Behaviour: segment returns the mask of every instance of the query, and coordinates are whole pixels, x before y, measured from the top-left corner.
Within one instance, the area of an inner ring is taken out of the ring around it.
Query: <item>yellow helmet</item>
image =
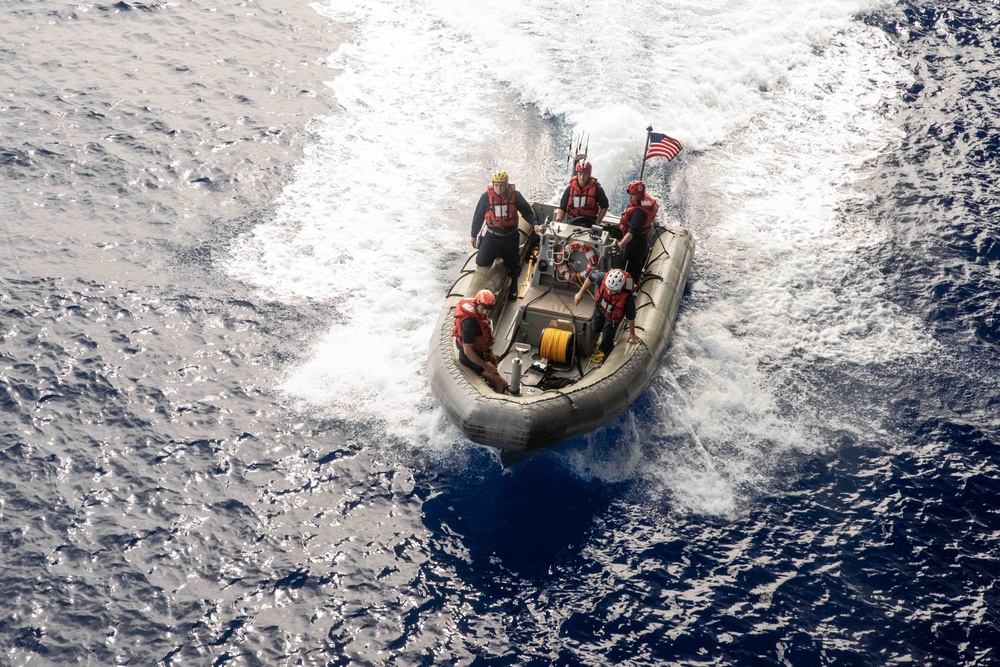
[[[500,170],[495,170],[492,177],[492,182],[497,183],[508,183],[508,175],[506,171]]]

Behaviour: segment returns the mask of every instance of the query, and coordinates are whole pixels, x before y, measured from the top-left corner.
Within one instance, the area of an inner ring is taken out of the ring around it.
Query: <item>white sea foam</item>
[[[784,379],[818,363],[861,365],[892,362],[925,354],[934,346],[917,321],[881,297],[884,287],[878,268],[866,265],[864,252],[886,240],[884,231],[850,211],[860,194],[851,186],[866,174],[868,161],[901,138],[883,111],[905,76],[882,35],[856,24],[827,41],[822,56],[789,72],[778,91],[762,96],[754,121],[696,161],[681,186],[685,221],[701,233],[691,300],[695,305],[679,320],[671,362],[661,371],[679,390],[660,405],[663,434],[691,432],[686,447],[667,449],[657,454],[657,476],[679,506],[701,511],[737,511],[742,499],[776,482],[767,477],[797,452],[813,452],[828,445],[815,434],[808,405],[828,402],[831,397],[807,394],[802,386],[791,389]]]
[[[424,368],[427,345],[451,264],[468,252],[468,218],[492,168],[504,165],[530,196],[551,200],[561,190],[560,147],[544,145],[524,128],[550,114],[565,121],[551,132],[590,131],[590,159],[618,205],[621,185],[636,176],[647,123],[682,140],[686,150],[676,163],[649,163],[648,180],[655,193],[670,197],[667,212],[694,230],[699,241],[691,295],[678,323],[674,351],[655,396],[654,434],[690,444],[660,456],[623,420],[612,426],[625,434],[603,476],[651,475],[684,507],[715,513],[731,512],[764,458],[823,445],[804,437],[810,426],[780,411],[771,368],[827,360],[865,364],[921,354],[930,346],[913,321],[880,298],[879,277],[862,263],[861,252],[883,240],[874,224],[845,214],[868,159],[899,139],[882,106],[905,76],[884,39],[852,17],[863,2],[658,2],[603,0],[569,6],[540,0],[495,4],[426,0],[422,2],[334,0],[313,6],[325,16],[350,24],[354,32],[330,57],[331,85],[342,112],[315,121],[316,143],[281,198],[275,219],[237,240],[227,264],[228,270],[279,299],[325,299],[336,320],[303,366],[290,369],[281,386],[290,396],[338,415],[386,424],[395,437],[436,451],[462,440],[430,398]],[[594,474],[593,459],[573,453],[566,459],[584,474]]]
[[[468,215],[454,202],[455,185],[470,179],[486,180],[491,165],[470,162],[475,143],[496,134],[502,125],[493,116],[499,87],[464,54],[467,48],[461,37],[442,29],[433,17],[419,11],[407,12],[403,3],[334,3],[318,8],[336,19],[355,23],[355,34],[330,57],[330,67],[340,71],[330,83],[344,112],[315,120],[316,144],[309,149],[295,181],[283,192],[275,221],[256,228],[235,246],[229,266],[233,273],[280,298],[326,299],[340,316],[331,329],[316,345],[309,362],[291,371],[281,387],[292,396],[360,420],[380,419],[411,434],[415,400],[428,392],[422,366],[439,300],[425,297],[445,292],[437,268],[444,257],[467,251],[467,235],[459,232]]]

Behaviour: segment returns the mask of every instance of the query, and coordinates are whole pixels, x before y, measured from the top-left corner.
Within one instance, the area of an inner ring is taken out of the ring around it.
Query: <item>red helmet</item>
[[[640,180],[634,180],[628,184],[627,189],[627,194],[636,194],[640,196],[644,196],[645,192],[645,184]]]
[[[592,164],[585,160],[580,160],[576,165],[575,169],[576,173],[585,173],[590,175],[592,171]]]
[[[496,304],[496,298],[493,292],[487,289],[481,289],[475,296],[475,305],[481,305],[490,311]]]

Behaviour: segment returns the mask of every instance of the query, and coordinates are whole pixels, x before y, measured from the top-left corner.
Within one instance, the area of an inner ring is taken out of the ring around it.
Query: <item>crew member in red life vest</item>
[[[635,286],[631,277],[628,273],[619,269],[613,269],[608,272],[590,271],[574,298],[574,303],[579,304],[587,290],[593,285],[599,285],[595,297],[596,301],[592,321],[592,331],[601,331],[600,351],[606,356],[613,350],[616,329],[623,319],[627,320],[629,328],[628,343],[639,344],[642,340],[636,335],[635,324],[636,308],[633,293]]]
[[[492,352],[493,334],[489,316],[496,303],[496,298],[492,291],[484,289],[477,292],[474,299],[462,299],[456,306],[454,313],[453,335],[459,342],[459,358],[461,363],[481,375],[488,385],[497,393],[505,393],[509,384],[499,373],[497,369],[499,358]]]
[[[489,267],[498,256],[503,260],[511,280],[509,299],[518,298],[518,280],[521,270],[519,250],[518,212],[534,227],[536,234],[542,230],[527,200],[508,181],[508,176],[505,171],[499,170],[493,173],[492,184],[480,198],[473,216],[471,234],[471,243],[473,248],[477,248],[477,238],[484,222],[488,228],[479,243],[476,264],[481,267]]]
[[[609,207],[609,201],[603,188],[597,180],[591,177],[592,165],[586,161],[581,161],[576,164],[575,170],[576,174],[570,181],[561,198],[559,206],[555,214],[556,221],[561,221],[567,216],[571,220],[580,216],[589,220],[581,220],[580,224],[591,225],[601,223]]]
[[[641,277],[648,252],[648,234],[653,228],[658,207],[656,200],[646,194],[646,189],[643,181],[635,180],[627,185],[628,205],[620,220],[619,228],[623,236],[618,245],[619,250],[624,250],[624,270],[637,280]]]

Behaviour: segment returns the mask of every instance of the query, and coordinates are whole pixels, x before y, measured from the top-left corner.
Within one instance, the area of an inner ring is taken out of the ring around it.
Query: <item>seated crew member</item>
[[[541,228],[529,204],[508,180],[506,171],[499,170],[493,173],[492,183],[481,197],[474,212],[471,233],[471,243],[473,248],[477,248],[477,238],[484,222],[487,228],[478,248],[476,263],[478,267],[489,267],[498,256],[503,260],[510,278],[510,288],[509,299],[518,298],[518,281],[521,269],[519,250],[518,212],[540,233]]]
[[[618,245],[618,250],[624,250],[624,270],[637,280],[641,277],[648,252],[648,235],[655,225],[655,217],[658,210],[658,204],[655,199],[647,195],[644,183],[638,179],[627,185],[628,205],[620,220],[619,228],[623,236]]]
[[[589,218],[589,224],[600,224],[609,208],[609,201],[603,188],[597,180],[591,177],[592,165],[586,161],[581,161],[576,164],[575,170],[576,174],[571,179],[561,198],[559,206],[555,214],[555,221],[562,221],[567,214],[571,220],[576,217]]]
[[[638,344],[642,341],[635,332],[635,323],[636,309],[633,292],[635,286],[628,273],[619,269],[613,269],[606,273],[599,271],[590,271],[574,298],[574,303],[578,305],[589,287],[595,284],[599,285],[595,295],[596,302],[592,320],[592,331],[601,331],[600,350],[605,358],[614,348],[615,333],[618,325],[623,319],[627,320],[629,328],[629,343]]]
[[[492,350],[494,340],[489,315],[496,303],[496,298],[492,291],[484,289],[478,292],[473,299],[462,299],[456,306],[454,313],[453,336],[458,340],[460,362],[482,376],[485,382],[497,393],[506,393],[509,384],[499,373],[497,369],[499,358]]]

